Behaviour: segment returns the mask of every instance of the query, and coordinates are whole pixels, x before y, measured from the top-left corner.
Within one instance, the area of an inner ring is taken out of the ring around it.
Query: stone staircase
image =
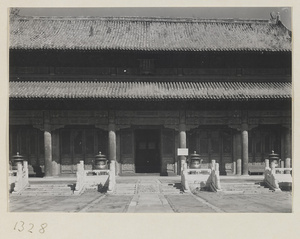
[[[272,192],[269,188],[265,186],[263,182],[227,182],[221,181],[221,184],[222,192],[226,194],[253,194],[268,193]]]
[[[28,187],[18,194],[18,195],[25,196],[69,196],[73,195],[73,191],[75,186],[75,184],[71,182],[65,182],[61,181],[63,182],[34,182],[36,183],[31,182]]]
[[[182,194],[183,192],[182,188],[181,183],[161,183],[160,186],[160,192],[165,195]]]
[[[115,187],[114,194],[124,195],[145,194],[178,194],[182,193],[181,187],[181,183],[179,182],[167,182],[154,179],[153,180],[144,178],[144,179],[135,180],[125,179],[124,178],[117,180]]]

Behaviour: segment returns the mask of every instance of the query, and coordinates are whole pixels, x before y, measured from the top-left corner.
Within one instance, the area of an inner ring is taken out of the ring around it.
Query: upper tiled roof
[[[144,100],[234,100],[267,99],[290,99],[292,95],[292,88],[291,83],[287,82],[198,82],[53,82],[29,81],[21,82],[18,81],[14,82],[10,82],[10,99],[17,99],[79,99],[121,99]]]
[[[271,23],[267,20],[232,20],[234,19],[220,20],[178,19],[159,18],[127,17],[86,18],[78,17],[18,17],[10,23],[10,49],[47,49],[112,50],[166,51],[291,51],[291,36],[290,31],[283,26],[280,21],[277,24]]]

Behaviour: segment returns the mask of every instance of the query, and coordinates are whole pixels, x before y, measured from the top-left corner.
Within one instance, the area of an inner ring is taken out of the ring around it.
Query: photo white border
[[[292,7],[293,60],[293,85],[294,89],[293,102],[293,156],[299,155],[298,139],[299,127],[299,119],[297,107],[299,99],[297,92],[298,87],[297,77],[299,73],[297,66],[299,54],[298,46],[299,32],[299,3],[295,0],[279,0],[275,1],[267,0],[228,1],[220,0],[202,1],[154,0],[136,1],[124,0],[99,1],[91,0],[41,0],[37,1],[21,0],[0,0],[0,59],[1,65],[0,69],[1,83],[0,92],[1,102],[0,151],[1,155],[0,174],[0,238],[73,238],[103,238],[107,239],[114,238],[170,238],[174,239],[181,238],[196,239],[225,238],[256,238],[298,238],[300,225],[299,210],[299,185],[299,165],[297,157],[293,157],[294,176],[293,195],[293,213],[228,213],[162,214],[119,214],[97,213],[8,213],[7,171],[8,165],[8,71],[8,7],[138,7],[269,7]],[[43,223],[49,224],[44,234],[14,231],[13,227],[18,220],[39,225]]]

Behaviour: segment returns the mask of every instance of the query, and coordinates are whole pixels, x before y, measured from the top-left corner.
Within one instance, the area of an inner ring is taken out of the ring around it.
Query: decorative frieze
[[[229,118],[227,122],[229,124],[241,124],[241,119],[239,118]]]
[[[159,117],[159,112],[157,111],[135,111],[134,114],[135,117]]]
[[[50,111],[50,117],[53,118],[63,118],[68,117],[68,112],[66,111]]]
[[[120,118],[127,117],[134,117],[134,111],[115,111],[115,116],[118,117],[122,117]]]
[[[189,125],[215,125],[215,124],[219,125],[228,124],[228,119],[226,118],[195,118],[189,118],[186,120],[186,124]]]
[[[34,118],[43,117],[43,112],[41,111],[25,110],[27,111],[23,110],[13,110],[9,112],[9,116],[11,117],[22,118]]]
[[[235,115],[239,116],[240,114],[240,112],[238,111],[186,111],[186,117],[188,118],[192,118],[196,117],[196,118],[213,117],[225,117]]]
[[[98,118],[107,118],[108,116],[108,111],[95,111],[94,114],[95,117]]]
[[[280,124],[281,122],[281,117],[276,118],[278,117],[269,118],[265,117],[266,118],[249,118],[248,121],[249,124]]]
[[[179,119],[169,118],[116,118],[116,124],[119,125],[120,128],[125,125],[125,126],[136,125],[174,125],[179,124]]]
[[[32,126],[39,129],[43,127],[43,112],[41,111],[26,111],[20,110],[22,111],[10,111],[9,117],[9,121],[10,125],[34,125]]]
[[[270,110],[266,111],[258,110],[249,110],[248,113],[248,117],[276,117],[287,116],[291,116],[291,111],[287,110]]]
[[[174,118],[175,117],[179,117],[179,111],[116,111],[116,117],[125,118],[163,118],[170,117]]]
[[[160,117],[170,117],[175,118],[179,117],[179,111],[160,111],[159,114]]]

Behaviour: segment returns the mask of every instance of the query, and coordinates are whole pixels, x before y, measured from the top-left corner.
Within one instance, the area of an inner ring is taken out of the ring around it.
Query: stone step
[[[44,188],[48,189],[57,188],[70,188],[70,186],[66,185],[60,185],[56,186],[54,185],[50,186],[46,185],[37,185],[39,186],[34,185],[30,185],[27,187],[32,188],[40,188],[40,189]]]
[[[161,187],[162,190],[172,190],[177,191],[175,190],[180,190],[180,188],[172,187]]]
[[[181,188],[179,188],[175,186],[177,184],[173,183],[168,183],[170,184],[162,184],[160,188],[161,192],[164,194],[181,194],[182,192],[181,193]]]
[[[66,192],[48,192],[50,191],[45,192],[41,192],[37,191],[33,192],[27,191],[26,190],[22,192],[18,195],[25,196],[69,196],[73,195],[73,192],[72,191]]]
[[[234,186],[222,185],[221,183],[221,188],[231,190],[243,190],[254,189],[258,189],[262,187],[259,186],[252,186],[244,187],[238,186]]]
[[[39,183],[37,184],[31,184],[20,193],[20,195],[25,196],[68,196],[73,195],[73,191],[71,187],[72,183],[69,187],[66,183],[61,184],[57,183]]]
[[[70,188],[66,189],[55,189],[51,190],[37,189],[32,189],[28,188],[23,191],[32,192],[38,192],[42,193],[49,192],[55,193],[54,192],[60,193],[63,192],[67,192],[72,191]]]
[[[258,187],[247,187],[249,188],[243,187],[245,188],[239,187],[225,187],[221,185],[221,187],[223,190],[238,191],[253,190],[269,190],[268,188]]]
[[[230,194],[229,193],[233,194],[236,193],[251,194],[260,193],[271,192],[268,187],[264,187],[263,183],[222,183],[221,181],[221,184],[222,192],[226,193]]]

